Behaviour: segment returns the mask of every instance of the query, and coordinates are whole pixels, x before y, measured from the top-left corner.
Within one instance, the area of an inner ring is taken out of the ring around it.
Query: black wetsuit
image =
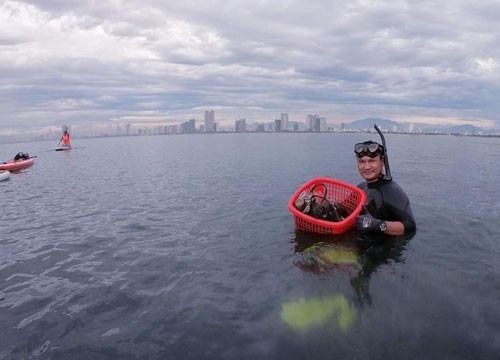
[[[375,218],[387,221],[399,221],[404,225],[405,233],[416,232],[416,225],[408,197],[401,187],[395,182],[381,179],[373,183],[367,183],[365,182],[358,185],[359,188],[363,189],[367,196],[366,206],[371,215]]]

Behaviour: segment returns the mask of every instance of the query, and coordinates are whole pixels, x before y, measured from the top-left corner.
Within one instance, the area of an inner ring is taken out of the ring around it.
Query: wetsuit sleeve
[[[404,225],[405,233],[416,231],[416,226],[413,214],[407,194],[402,189],[396,182],[387,183],[388,186],[383,190],[384,203],[386,210],[391,215],[385,220],[392,221],[400,221]]]
[[[416,229],[416,225],[408,197],[402,188],[394,181],[379,180],[378,182],[368,184],[365,182],[358,185],[367,195],[367,200],[365,204],[371,215],[378,219],[389,221],[398,221],[402,223],[405,229],[405,233],[413,233]]]

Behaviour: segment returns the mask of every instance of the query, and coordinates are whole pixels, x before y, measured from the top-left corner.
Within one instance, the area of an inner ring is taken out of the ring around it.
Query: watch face
[[[382,232],[385,232],[387,229],[387,224],[384,222],[382,222],[379,227]]]

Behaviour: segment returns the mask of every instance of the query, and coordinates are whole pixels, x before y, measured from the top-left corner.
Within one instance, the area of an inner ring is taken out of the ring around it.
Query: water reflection
[[[404,262],[404,251],[414,234],[397,237],[371,237],[361,236],[352,231],[334,236],[296,231],[294,241],[296,259],[293,263],[300,269],[323,276],[328,276],[338,272],[347,273],[356,296],[356,300],[360,306],[372,304],[369,288],[370,278],[380,266],[396,262]]]

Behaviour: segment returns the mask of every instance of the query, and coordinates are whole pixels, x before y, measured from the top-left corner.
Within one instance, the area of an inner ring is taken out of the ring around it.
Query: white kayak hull
[[[6,180],[8,180],[10,176],[10,172],[6,170],[1,170],[0,173],[0,182]]]

